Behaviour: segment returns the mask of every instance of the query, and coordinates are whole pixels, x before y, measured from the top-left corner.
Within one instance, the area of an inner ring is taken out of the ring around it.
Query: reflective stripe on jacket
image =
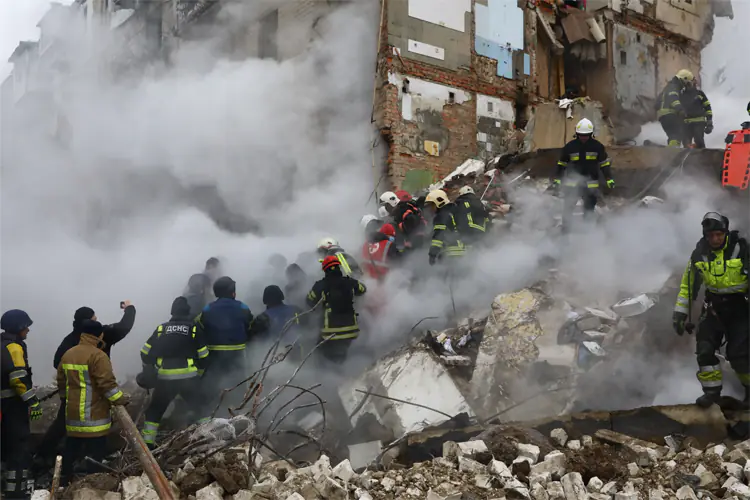
[[[250,327],[253,316],[248,306],[239,300],[228,298],[220,298],[207,305],[196,319],[195,323],[199,330],[210,351],[235,351],[244,350],[250,336]]]
[[[35,389],[33,387],[31,369],[28,363],[28,355],[25,342],[17,335],[6,332],[2,332],[2,354],[0,366],[2,370],[2,377],[0,395],[3,399],[17,397],[29,404],[33,404],[37,401]]]
[[[454,213],[456,209],[455,204],[450,203],[437,210],[433,223],[433,234],[430,248],[429,255],[434,256],[462,256],[465,252],[465,246],[460,236]]]
[[[356,314],[353,304],[355,296],[363,295],[366,291],[365,285],[359,281],[352,278],[339,275],[326,275],[323,279],[316,282],[307,297],[307,302],[312,308],[319,300],[323,300],[324,313],[321,335],[322,339],[339,340],[349,339],[358,337],[359,328]]]
[[[158,378],[164,380],[176,380],[196,377],[209,355],[209,350],[202,338],[202,332],[186,318],[173,318],[169,322],[159,325],[141,349],[141,358],[144,365],[151,365],[157,368]]]
[[[717,295],[748,294],[748,284],[747,267],[748,257],[747,242],[733,231],[728,236],[723,247],[718,250],[706,250],[707,244],[704,238],[699,242],[683,274],[679,292],[674,309],[676,312],[689,313],[690,302],[694,300],[701,285],[704,284],[708,293]]]
[[[659,107],[657,113],[657,117],[661,117],[672,114],[683,113],[683,107],[680,99],[682,90],[678,79],[675,76],[665,87],[659,97]]]
[[[75,437],[94,437],[106,435],[111,427],[110,404],[116,404],[123,394],[118,385],[108,356],[96,346],[101,342],[99,338],[89,334],[82,334],[80,344],[64,353],[58,368],[57,381],[60,392],[60,397],[65,399],[66,405],[65,417],[67,435]]]

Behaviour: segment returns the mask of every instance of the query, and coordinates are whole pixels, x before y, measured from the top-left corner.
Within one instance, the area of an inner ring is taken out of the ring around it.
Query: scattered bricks
[[[581,437],[581,442],[583,446],[583,447],[588,448],[593,446],[593,437],[589,435],[585,435]]]
[[[486,470],[486,467],[480,463],[471,459],[463,457],[458,458],[459,471],[464,472],[470,472],[475,474],[482,473]]]
[[[628,472],[630,477],[635,477],[639,476],[641,472],[639,467],[636,463],[632,462],[627,464]]]
[[[718,444],[706,450],[707,455],[708,454],[713,454],[717,455],[721,458],[723,457],[727,449],[727,447],[726,446],[722,444]]]
[[[574,451],[578,451],[581,450],[582,446],[580,441],[578,440],[571,440],[567,442],[567,448]]]
[[[512,476],[510,469],[502,462],[494,459],[490,462],[489,467],[490,473],[498,477],[503,478],[511,478]]]
[[[566,431],[562,428],[558,428],[551,431],[550,436],[553,442],[554,442],[561,447],[565,446],[568,439],[568,435]]]
[[[564,490],[562,486],[562,482],[554,481],[547,484],[547,492],[550,500],[565,500],[565,495]]]
[[[614,495],[618,491],[617,487],[617,483],[615,481],[611,481],[607,483],[601,488],[600,493],[606,494],[609,495]]]
[[[563,488],[566,500],[587,500],[587,491],[582,479],[581,473],[575,472],[571,472],[562,477],[561,481]]]
[[[549,495],[542,484],[536,483],[531,487],[530,493],[532,500],[549,500]]]
[[[519,457],[527,458],[532,465],[536,464],[538,460],[540,453],[540,449],[537,445],[525,444],[518,443],[518,449]]]
[[[480,488],[485,489],[492,489],[492,477],[487,474],[477,474],[475,477],[475,485]]]
[[[589,492],[600,492],[604,484],[598,477],[594,476],[589,481],[587,485],[587,488]]]
[[[348,459],[345,459],[333,468],[332,472],[333,476],[338,478],[347,483],[356,475]]]
[[[474,458],[480,454],[488,453],[489,451],[484,441],[477,440],[475,441],[470,441],[457,444],[459,451],[462,456],[470,458]]]
[[[737,464],[730,462],[723,462],[721,465],[722,469],[726,471],[729,476],[734,477],[738,479],[743,479],[743,467]]]

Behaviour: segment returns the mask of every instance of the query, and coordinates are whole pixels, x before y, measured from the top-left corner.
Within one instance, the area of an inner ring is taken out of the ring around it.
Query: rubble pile
[[[709,499],[750,500],[750,440],[731,445],[716,442],[699,448],[696,439],[677,434],[665,436],[659,444],[601,428],[592,435],[569,436],[564,428],[555,428],[537,444],[516,442],[513,456],[502,451],[507,444],[476,439],[464,442],[443,441],[442,456],[408,465],[393,462],[387,467],[354,469],[347,458],[334,466],[325,454],[312,464],[300,467],[282,460],[263,462],[256,455],[252,464],[250,447],[238,447],[215,454],[204,466],[195,467],[188,461],[184,467],[173,471],[171,484],[176,497],[192,500],[275,500],[416,499],[439,500],[480,499],[537,500],[687,500]],[[72,500],[154,500],[158,498],[145,475],[128,477],[120,481],[105,474],[90,476],[66,489],[62,497]],[[35,493],[35,500],[46,500],[48,493],[42,490]]]

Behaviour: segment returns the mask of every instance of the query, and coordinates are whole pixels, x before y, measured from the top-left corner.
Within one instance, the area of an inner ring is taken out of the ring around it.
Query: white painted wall
[[[512,102],[507,100],[478,94],[477,97],[477,117],[488,117],[502,121],[515,121],[515,110]]]
[[[415,40],[409,39],[408,42],[408,51],[414,53],[433,58],[441,60],[445,60],[445,50],[441,47],[435,46],[427,43],[421,42]]]
[[[408,0],[408,12],[409,16],[414,18],[462,32],[466,32],[465,14],[471,11],[471,0]]]
[[[399,90],[399,97],[401,101],[402,109],[402,117],[406,120],[412,120],[417,110],[424,110],[426,109],[441,112],[445,105],[449,103],[451,92],[454,96],[453,103],[460,104],[471,100],[471,94],[465,91],[434,83],[410,77],[407,77],[409,81],[409,94],[403,94],[403,76],[395,73],[389,73],[389,82],[397,86]]]

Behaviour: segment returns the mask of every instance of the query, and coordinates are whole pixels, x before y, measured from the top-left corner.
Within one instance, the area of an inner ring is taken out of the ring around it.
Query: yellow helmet
[[[693,74],[690,70],[686,69],[681,69],[681,70],[677,72],[676,77],[684,83],[689,83],[693,82],[695,78]]]
[[[447,194],[442,190],[433,190],[426,196],[425,203],[433,203],[437,208],[441,208],[446,205],[449,201]]]

